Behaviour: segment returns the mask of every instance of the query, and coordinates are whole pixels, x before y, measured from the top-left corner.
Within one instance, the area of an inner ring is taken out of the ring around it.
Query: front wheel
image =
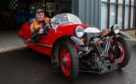
[[[115,41],[116,45],[115,49],[114,50],[114,54],[116,54],[116,57],[118,61],[119,69],[123,68],[129,63],[131,54],[130,51],[130,50],[126,41],[127,40],[125,40],[122,38],[119,39]]]
[[[59,61],[60,69],[65,77],[69,80],[71,81],[76,79],[78,75],[79,69],[79,64],[77,55],[77,51],[73,45],[71,43],[67,42],[62,42],[61,46],[60,44],[59,57]]]

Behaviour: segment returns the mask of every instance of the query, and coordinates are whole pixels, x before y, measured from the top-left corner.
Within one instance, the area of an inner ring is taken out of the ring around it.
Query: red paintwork
[[[118,46],[120,54],[118,55],[121,57],[117,58],[118,62],[118,63],[122,63],[124,59],[125,53],[123,45],[120,45]],[[114,60],[114,55],[112,51],[113,50],[109,50],[109,59],[113,61],[114,62],[116,62],[115,58]]]
[[[53,45],[57,39],[58,39],[62,36],[69,35],[74,35],[74,31],[77,26],[79,26],[79,25],[84,27],[85,29],[86,25],[82,24],[76,24],[68,23],[64,23],[66,24],[61,24],[55,32],[55,30],[51,28],[49,32],[48,31],[48,35],[45,35],[41,36],[37,42],[41,44],[45,44],[50,46],[54,46]],[[51,52],[52,48],[40,46],[33,43],[24,41],[25,44],[29,47],[35,50],[50,56],[51,54]],[[29,23],[28,22],[24,23],[24,24],[19,31],[18,34],[21,38],[27,39],[31,39],[32,37],[29,26]]]
[[[122,63],[124,59],[125,53],[123,45],[120,45],[119,47],[120,53],[120,55],[119,62]]]
[[[71,61],[70,54],[67,48],[61,47],[60,50],[60,65],[63,72],[66,77],[69,77],[70,76],[72,67],[71,66]]]
[[[136,36],[136,30],[135,32],[135,38]]]

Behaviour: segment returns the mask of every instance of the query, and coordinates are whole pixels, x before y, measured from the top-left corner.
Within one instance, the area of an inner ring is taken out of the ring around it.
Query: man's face
[[[38,21],[42,21],[44,18],[44,13],[43,12],[40,12],[36,13],[36,18]]]

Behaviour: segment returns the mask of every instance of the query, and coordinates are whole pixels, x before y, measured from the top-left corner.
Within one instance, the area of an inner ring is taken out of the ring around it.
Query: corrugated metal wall
[[[100,9],[100,5],[101,1],[100,3],[101,0],[72,0],[73,5],[72,3],[72,10],[73,8],[72,12],[80,17],[83,23],[89,24],[90,26],[94,26],[100,28],[100,15],[101,17]]]
[[[94,26],[99,28],[100,30],[101,28],[101,23],[103,23],[101,19],[101,13],[102,15],[101,10],[101,0],[72,0],[72,12],[81,18],[82,22],[91,25],[89,26]],[[134,10],[134,26],[136,29],[136,23],[135,25],[136,19],[136,10]],[[136,6],[136,0],[134,0],[135,2],[135,8]],[[123,1],[125,0],[121,0]]]
[[[135,25],[136,21],[136,8],[134,11],[134,26],[136,29],[136,23]],[[136,6],[136,0],[134,0],[135,8]]]

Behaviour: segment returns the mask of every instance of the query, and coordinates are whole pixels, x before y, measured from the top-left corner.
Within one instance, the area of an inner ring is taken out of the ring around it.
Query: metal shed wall
[[[89,24],[90,26],[94,26],[100,28],[100,17],[101,13],[100,12],[100,8],[101,0],[72,0],[72,12],[78,16],[79,16],[83,23]]]

